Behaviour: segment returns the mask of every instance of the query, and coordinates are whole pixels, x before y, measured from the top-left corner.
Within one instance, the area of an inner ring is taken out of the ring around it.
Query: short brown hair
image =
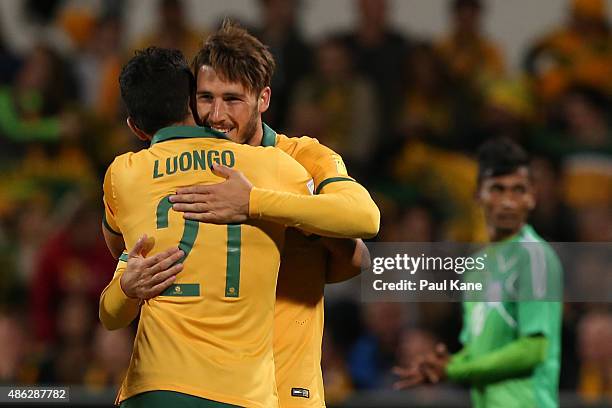
[[[226,19],[219,30],[208,37],[192,62],[192,69],[197,79],[199,69],[203,66],[210,66],[224,80],[240,83],[251,92],[258,93],[271,83],[271,79],[275,68],[275,62],[268,48],[246,30],[233,21]]]

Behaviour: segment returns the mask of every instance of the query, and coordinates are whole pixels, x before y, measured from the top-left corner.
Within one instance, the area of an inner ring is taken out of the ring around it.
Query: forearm
[[[360,274],[362,266],[368,267],[370,261],[369,252],[362,240],[354,239],[322,238],[323,243],[330,253],[330,257],[328,262],[326,274],[326,283],[338,283],[352,278]]]
[[[379,226],[380,216],[379,210],[367,191],[357,183],[348,181],[327,184],[324,194],[309,196],[279,191],[255,188],[251,191],[249,207],[249,216],[280,223],[323,236],[341,238],[369,238],[377,234]]]
[[[115,273],[115,277],[103,291],[101,295],[99,307],[99,318],[105,328],[109,330],[114,330],[128,326],[138,315],[140,308],[140,304],[139,300],[130,298],[123,292],[120,282],[121,277],[121,273]]]
[[[542,336],[522,337],[497,350],[473,359],[467,359],[465,353],[461,352],[453,356],[446,368],[447,377],[453,381],[482,385],[512,378],[523,376],[531,372],[536,366],[544,360],[546,354],[547,342],[546,338]]]

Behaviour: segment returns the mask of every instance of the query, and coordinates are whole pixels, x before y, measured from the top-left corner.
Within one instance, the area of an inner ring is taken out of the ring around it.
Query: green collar
[[[183,138],[215,138],[228,140],[226,136],[221,132],[216,131],[213,129],[208,127],[190,126],[171,126],[160,129],[156,132],[151,141],[151,145],[168,140]]]
[[[262,139],[261,146],[266,147],[272,147],[276,146],[276,139],[277,133],[267,125],[264,122],[263,127],[263,135]]]

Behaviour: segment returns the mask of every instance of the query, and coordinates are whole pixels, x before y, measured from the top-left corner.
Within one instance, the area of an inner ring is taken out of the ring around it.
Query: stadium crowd
[[[286,135],[311,135],[343,156],[350,173],[367,187],[382,211],[381,228],[377,242],[483,241],[484,235],[482,216],[472,199],[476,184],[475,150],[487,137],[506,135],[520,142],[532,154],[538,204],[530,223],[548,241],[573,242],[612,241],[612,32],[604,0],[569,0],[566,21],[525,49],[521,70],[509,70],[503,51],[482,29],[487,10],[485,0],[448,0],[451,25],[441,38],[414,38],[391,26],[385,0],[355,0],[359,18],[353,30],[325,36],[314,44],[305,40],[298,25],[299,0],[261,0],[262,23],[249,29],[271,48],[277,62],[271,109],[265,115],[266,124]],[[107,1],[97,14],[62,1],[22,2],[31,24],[63,34],[63,48],[44,37],[25,54],[17,54],[0,37],[0,261],[2,273],[0,285],[0,384],[82,384],[94,391],[118,386],[127,367],[135,328],[108,332],[97,322],[98,295],[111,278],[116,265],[105,246],[99,229],[102,215],[101,186],[105,169],[116,154],[145,147],[127,129],[117,81],[121,67],[134,50],[149,45],[181,49],[191,59],[206,34],[206,28],[189,26],[185,17],[189,12],[179,0],[158,1],[159,29],[131,45],[124,42],[123,2]],[[340,401],[356,390],[391,389],[393,365],[407,365],[413,357],[432,348],[438,340],[459,349],[460,305],[456,303],[361,303],[358,280],[328,288],[326,295],[326,330],[322,363],[328,401]],[[609,304],[567,303],[564,307],[561,389],[574,391],[587,399],[612,398],[612,312]]]

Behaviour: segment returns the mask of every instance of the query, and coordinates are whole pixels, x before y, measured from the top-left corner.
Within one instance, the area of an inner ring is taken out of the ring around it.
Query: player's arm
[[[105,241],[109,250],[114,258],[118,259],[124,250],[125,249],[125,245],[122,234],[109,230],[109,229],[103,219],[102,230]]]
[[[460,353],[452,357],[446,368],[446,375],[451,381],[480,385],[484,385],[508,379],[524,376],[532,372],[536,366],[545,360],[548,343],[546,337],[539,335],[521,337],[503,347],[479,357],[469,359]]]
[[[282,191],[276,191],[254,187],[251,192],[249,203],[249,217],[281,223],[323,236],[342,238],[371,238],[378,233],[380,218],[380,213],[366,189],[350,179],[333,181],[329,184],[317,189],[317,194],[312,196],[304,196]]]
[[[362,266],[368,269],[370,262],[370,253],[361,239],[347,239],[325,238],[321,238],[323,244],[328,250],[330,254],[326,272],[326,283],[338,283],[352,278],[360,274]]]
[[[103,291],[100,298],[99,311],[99,317],[104,327],[111,331],[117,329],[128,326],[136,317],[143,301],[159,295],[173,283],[176,277],[183,267],[182,263],[177,263],[184,256],[184,252],[175,247],[152,256],[146,257],[154,245],[154,241],[145,235],[140,238],[129,253],[120,256],[118,265],[112,280]]]
[[[103,187],[104,197],[103,195],[104,213],[102,221],[102,232],[108,248],[114,258],[118,259],[125,248],[125,243],[121,232],[118,226],[115,215],[117,211],[117,207],[115,201],[115,194],[113,186],[112,173],[113,163],[108,168],[104,178]]]
[[[185,212],[185,218],[215,223],[242,222],[248,218],[258,218],[294,227],[323,236],[343,238],[366,238],[374,236],[379,230],[380,212],[366,189],[361,186],[346,174],[341,158],[331,150],[315,141],[308,143],[305,147],[288,151],[314,178],[316,188],[315,195],[303,195],[284,190],[253,187],[240,172],[215,165],[225,174],[219,174],[226,178],[225,182],[214,185],[188,187],[177,190],[179,194],[171,197],[174,210]]]
[[[99,308],[99,318],[103,326],[108,330],[116,330],[128,326],[138,315],[140,308],[140,301],[129,297],[124,293],[121,287],[120,282],[127,265],[126,260],[119,260],[112,280],[101,293]]]

